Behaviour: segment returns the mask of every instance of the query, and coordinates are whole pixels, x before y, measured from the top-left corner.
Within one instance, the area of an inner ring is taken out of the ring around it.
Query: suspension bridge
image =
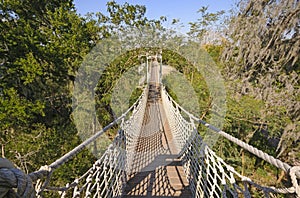
[[[133,197],[160,197],[164,198],[173,197],[253,197],[252,192],[267,197],[275,197],[282,194],[292,197],[300,197],[299,179],[300,175],[300,167],[296,166],[293,167],[279,160],[211,125],[191,114],[173,100],[159,80],[161,73],[158,62],[152,62],[150,80],[138,100],[125,112],[121,116],[53,163],[42,167],[38,171],[26,174],[12,165],[8,160],[0,168],[0,197],[42,197],[50,191],[56,193],[56,197]],[[240,174],[215,153],[203,140],[197,129],[199,124],[202,124],[211,130],[287,173],[291,186],[282,188],[263,186]],[[89,170],[80,177],[63,186],[57,187],[51,186],[52,173],[91,144],[113,126],[119,126],[117,135],[102,156],[93,165]]]

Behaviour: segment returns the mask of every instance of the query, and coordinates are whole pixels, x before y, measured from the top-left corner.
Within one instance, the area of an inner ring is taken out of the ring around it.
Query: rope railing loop
[[[39,169],[39,171],[31,173],[29,173],[29,175],[33,182],[34,181],[38,181],[36,180],[41,179],[45,177],[46,176],[47,176],[53,172],[51,171],[53,171],[51,167],[47,165],[43,166]]]
[[[37,191],[37,195],[41,195],[41,194],[48,186],[50,182],[52,174],[54,170],[50,166],[46,165],[44,166],[42,166],[37,174],[39,174],[43,172],[47,173],[47,174],[46,178],[44,182],[42,182],[42,178],[39,178],[37,181],[37,183],[39,183],[39,185],[37,185],[36,189]]]
[[[300,171],[300,166],[293,166],[295,167],[291,167],[289,171],[290,178],[293,186],[295,188],[295,192],[298,198],[300,198],[300,185],[299,183],[300,177],[295,174]]]

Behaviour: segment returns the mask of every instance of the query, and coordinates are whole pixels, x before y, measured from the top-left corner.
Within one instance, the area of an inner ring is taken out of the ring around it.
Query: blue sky
[[[180,19],[181,23],[186,27],[182,29],[185,33],[188,28],[188,22],[196,21],[199,16],[197,12],[202,6],[209,6],[209,12],[215,12],[221,10],[229,10],[234,4],[237,0],[116,0],[117,3],[122,4],[125,2],[132,4],[136,4],[145,5],[147,10],[146,15],[149,19],[157,19],[161,16],[165,16],[170,20],[164,25],[168,26],[171,22],[171,19],[175,18],[176,19]],[[77,10],[81,15],[85,15],[88,12],[99,12],[106,13],[106,5],[107,1],[101,0],[75,0],[75,5]]]

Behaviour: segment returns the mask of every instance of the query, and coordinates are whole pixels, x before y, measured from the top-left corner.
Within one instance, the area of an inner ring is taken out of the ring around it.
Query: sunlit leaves
[[[16,90],[12,88],[3,91],[3,93],[0,98],[0,130],[4,130],[9,128],[11,127],[18,128],[23,126],[24,127],[29,127],[30,121],[32,122],[35,116],[39,114],[44,116],[43,110],[44,106],[42,102],[38,101],[35,102],[35,103],[27,101],[26,99],[21,97],[18,95]]]
[[[37,75],[41,75],[42,73],[42,68],[38,61],[35,58],[32,53],[30,53],[26,55],[26,58],[21,58],[15,62],[24,71],[25,75],[21,76],[21,80],[23,80],[25,85],[30,83],[33,82]]]

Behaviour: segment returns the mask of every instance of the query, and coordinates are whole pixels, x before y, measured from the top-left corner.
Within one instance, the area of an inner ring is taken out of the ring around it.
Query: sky
[[[228,10],[233,7],[236,0],[115,0],[117,3],[122,4],[127,1],[130,4],[137,4],[146,6],[146,17],[150,19],[159,19],[160,16],[165,16],[169,19],[165,24],[165,26],[171,25],[172,19],[180,19],[180,21],[185,27],[180,30],[187,33],[188,27],[188,22],[195,22],[200,15],[197,11],[203,6],[208,6],[210,12],[214,12],[222,10]],[[106,12],[106,5],[107,1],[101,0],[75,0],[75,5],[77,12],[83,16],[89,12],[102,12],[104,15]]]

